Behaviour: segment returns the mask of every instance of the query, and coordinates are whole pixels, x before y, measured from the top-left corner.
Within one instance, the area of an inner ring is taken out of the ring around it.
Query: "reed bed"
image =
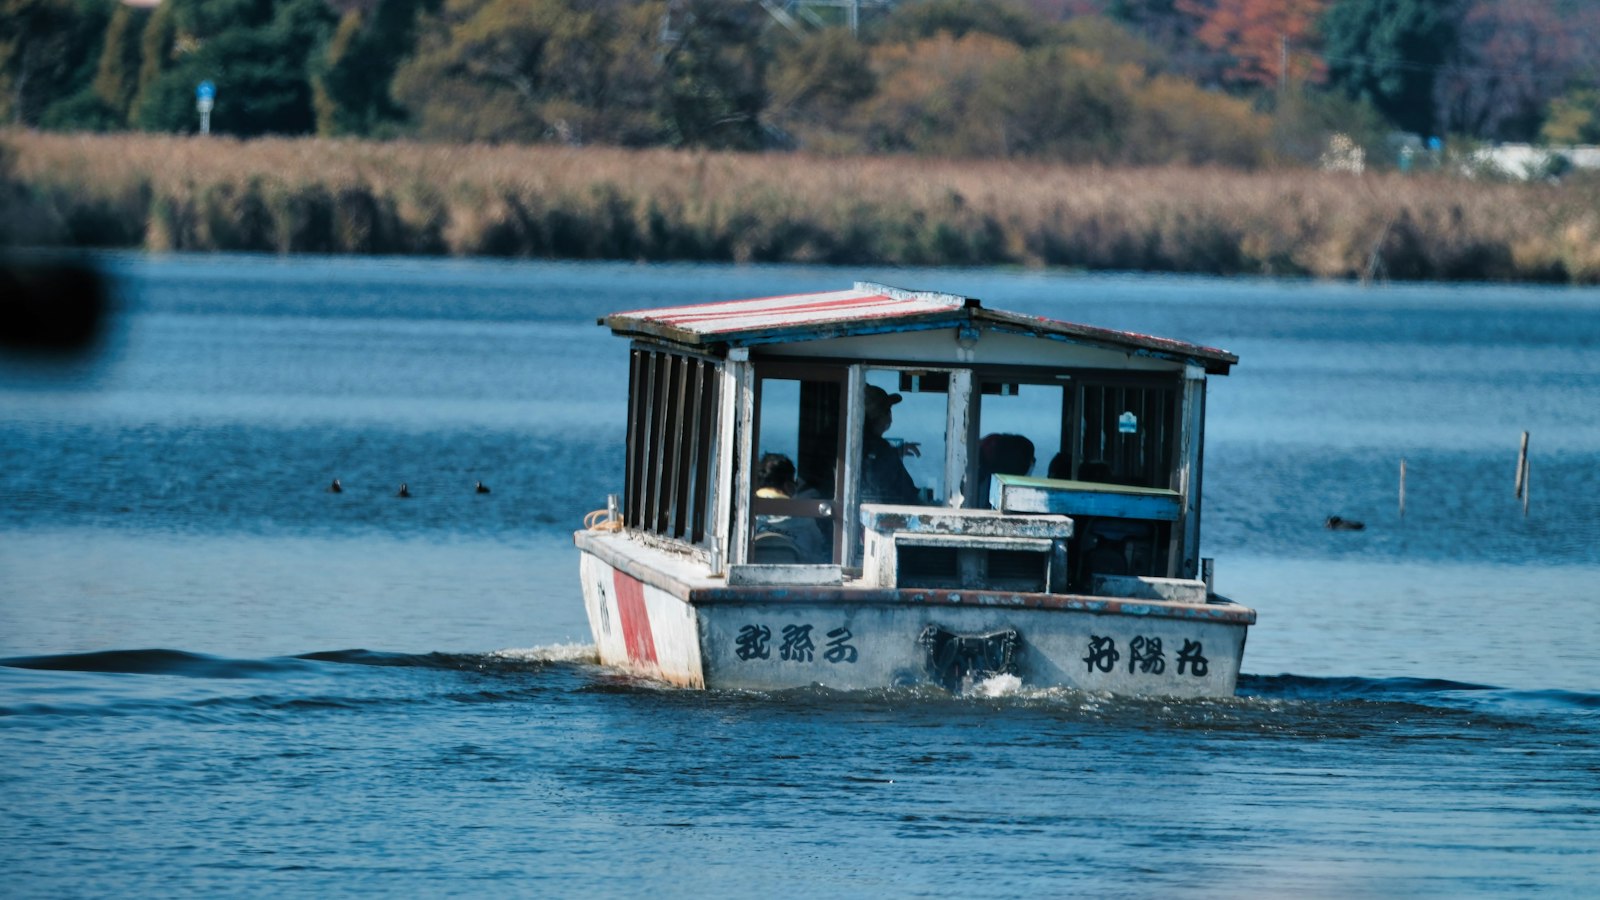
[[[540,146],[441,145],[305,139],[233,139],[146,135],[99,136],[0,131],[0,240],[23,244],[211,250],[659,260],[790,261],[850,264],[1050,266],[1220,274],[1259,273],[1346,278],[1600,282],[1600,180],[1571,180],[1560,185],[1487,183],[1440,175],[1351,174],[1298,170],[1250,172],[1194,167],[1111,168],[997,161],[944,161],[897,157],[843,158]]]

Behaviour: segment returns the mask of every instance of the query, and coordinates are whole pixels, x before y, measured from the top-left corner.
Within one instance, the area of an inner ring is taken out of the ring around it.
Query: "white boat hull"
[[[652,560],[669,555],[632,545],[623,538],[579,534],[585,604],[601,662],[676,685],[695,688],[771,690],[819,685],[844,690],[935,684],[954,690],[997,673],[1014,676],[1024,688],[1069,688],[1122,695],[1193,697],[1233,696],[1253,611],[1226,601],[1198,604],[1068,595],[852,587],[730,587],[719,580],[693,578],[691,568]]]

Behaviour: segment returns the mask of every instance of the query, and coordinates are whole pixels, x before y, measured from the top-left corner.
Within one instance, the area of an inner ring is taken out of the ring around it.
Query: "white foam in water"
[[[979,682],[971,688],[971,693],[976,696],[987,697],[998,697],[1019,694],[1023,688],[1023,684],[1019,676],[1008,674],[1002,674],[989,677]]]
[[[598,663],[597,649],[593,644],[575,643],[562,643],[529,648],[509,648],[491,652],[488,656],[521,661],[574,662]]]

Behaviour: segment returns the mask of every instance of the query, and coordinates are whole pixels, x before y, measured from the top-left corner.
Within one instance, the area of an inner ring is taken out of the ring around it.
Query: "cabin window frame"
[[[755,498],[755,470],[763,451],[760,445],[763,383],[768,380],[806,381],[837,384],[838,393],[838,434],[835,442],[832,495],[824,501],[832,505],[832,553],[829,565],[839,565],[848,525],[844,515],[846,495],[842,481],[854,469],[847,461],[848,436],[851,427],[850,366],[845,363],[801,361],[784,357],[765,357],[751,360],[750,459],[736,461],[736,477],[745,488],[744,496],[750,498],[735,515],[732,530],[742,536],[741,545],[747,558],[759,514],[785,515],[803,511],[816,505],[816,500],[768,500]],[[794,462],[798,468],[804,462],[796,458]]]
[[[718,492],[716,436],[718,428],[723,362],[714,357],[647,341],[633,341],[630,350],[627,432],[625,442],[623,521],[628,528],[668,541],[710,551],[715,545],[715,505]]]
[[[1152,560],[1165,577],[1193,577],[1199,525],[1197,466],[1190,460],[1191,442],[1200,440],[1193,418],[1190,366],[1176,371],[1135,371],[1086,367],[1063,368],[1018,367],[974,365],[967,443],[974,449],[967,464],[967,480],[976,482],[979,463],[977,449],[982,433],[983,385],[1002,383],[1063,385],[1062,446],[1070,440],[1074,481],[1085,458],[1085,443],[1089,428],[1087,396],[1090,390],[1145,390],[1140,415],[1141,433],[1152,417],[1147,416],[1151,393],[1166,392],[1153,419],[1161,430],[1152,441],[1158,458],[1141,483],[1154,478],[1160,483],[1148,486],[1175,489],[1184,497],[1185,511],[1178,521],[1159,525]],[[1103,392],[1097,419],[1103,435],[1118,412],[1105,404]],[[988,485],[975,485],[973,494],[987,493]],[[977,506],[976,497],[968,497],[967,506]]]
[[[928,505],[930,509],[949,507],[951,497],[959,495],[967,480],[964,475],[957,481],[957,473],[965,472],[968,466],[967,441],[960,436],[969,433],[971,400],[975,385],[971,365],[915,362],[899,359],[863,359],[848,362],[849,375],[845,437],[847,442],[843,468],[845,483],[838,494],[846,514],[842,529],[843,547],[850,549],[846,568],[858,572],[863,550],[863,537],[860,513],[862,502],[860,495],[861,461],[864,441],[866,372],[871,371],[890,371],[898,374],[948,375],[944,437],[945,498],[942,503]],[[845,558],[840,551],[835,558]]]
[[[979,462],[976,450],[982,435],[982,407],[985,383],[1009,383],[1064,387],[1059,449],[1070,442],[1074,478],[1083,462],[1087,427],[1086,396],[1088,387],[1126,389],[1161,389],[1168,392],[1168,400],[1154,418],[1161,430],[1154,444],[1163,458],[1154,467],[1162,477],[1159,484],[1148,485],[1178,489],[1183,462],[1182,441],[1185,380],[1183,370],[1146,372],[1084,367],[1063,369],[974,365],[972,369],[971,407],[966,438],[972,452],[967,462],[966,477],[970,485],[976,479]],[[973,496],[967,498],[968,507],[977,503],[976,496],[987,491],[987,486],[973,484]],[[1152,420],[1147,414],[1150,400],[1146,396],[1140,412],[1141,425]],[[1050,456],[1037,460],[1035,475],[1042,478],[1046,474],[1038,466],[1047,466]]]

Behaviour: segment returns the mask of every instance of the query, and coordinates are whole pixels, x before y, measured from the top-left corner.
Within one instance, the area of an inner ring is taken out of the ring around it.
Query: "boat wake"
[[[565,643],[478,653],[397,653],[356,648],[261,659],[231,659],[172,649],[138,649],[0,659],[0,715],[128,715],[175,709],[221,716],[230,708],[255,714],[283,709],[348,708],[412,704],[517,702],[554,693],[696,695],[709,704],[783,703],[820,707],[920,706],[1063,711],[1124,719],[1204,721],[1270,718],[1322,722],[1385,715],[1511,718],[1552,714],[1569,717],[1577,727],[1593,728],[1600,719],[1600,692],[1513,689],[1441,679],[1416,678],[1318,677],[1291,674],[1242,676],[1235,697],[1202,699],[1130,698],[1064,688],[1031,688],[1014,676],[995,676],[953,693],[927,686],[842,691],[819,685],[773,692],[741,691],[682,692],[599,665],[592,644]],[[409,670],[415,677],[402,677],[393,670]]]

